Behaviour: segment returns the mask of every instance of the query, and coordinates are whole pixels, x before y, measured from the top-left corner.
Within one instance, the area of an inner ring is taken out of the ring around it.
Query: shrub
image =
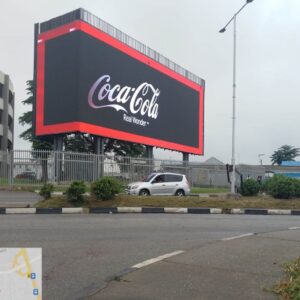
[[[92,182],[91,189],[91,193],[95,196],[97,200],[109,200],[114,198],[115,194],[119,193],[121,190],[122,186],[119,180],[116,179],[112,177],[101,177],[103,178],[99,179],[93,183]]]
[[[281,199],[289,199],[295,196],[295,186],[293,182],[293,179],[287,177],[283,175],[276,175],[274,176],[268,180],[268,193],[274,197],[274,198]]]
[[[298,179],[291,179],[294,186],[294,197],[300,198],[300,180]]]
[[[67,190],[66,193],[69,200],[69,201],[74,202],[82,202],[83,200],[83,195],[86,191],[86,186],[84,182],[82,181],[73,181],[70,186]]]
[[[54,186],[52,184],[48,183],[47,183],[43,185],[39,193],[45,200],[50,199],[54,190]]]
[[[269,179],[264,180],[261,185],[260,190],[262,192],[264,192],[269,194],[270,192],[270,186],[272,182],[272,178],[267,178]]]
[[[257,195],[260,189],[260,184],[255,180],[251,178],[244,180],[241,190],[241,194],[244,196],[253,196]]]

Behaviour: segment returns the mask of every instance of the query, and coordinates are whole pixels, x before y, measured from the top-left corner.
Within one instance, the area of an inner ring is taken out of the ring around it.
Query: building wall
[[[5,151],[13,149],[14,129],[14,109],[15,97],[14,92],[13,85],[8,75],[0,71],[0,151]]]

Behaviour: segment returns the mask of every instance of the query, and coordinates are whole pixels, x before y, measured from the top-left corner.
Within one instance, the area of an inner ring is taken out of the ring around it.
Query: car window
[[[167,174],[166,177],[166,181],[169,182],[180,182],[182,181],[182,177],[184,176],[179,175]]]
[[[150,175],[142,180],[144,182],[150,182],[152,178],[156,176],[156,174],[150,174]]]
[[[156,183],[165,182],[165,175],[157,175],[159,176],[155,177],[153,181],[152,182],[152,183]]]

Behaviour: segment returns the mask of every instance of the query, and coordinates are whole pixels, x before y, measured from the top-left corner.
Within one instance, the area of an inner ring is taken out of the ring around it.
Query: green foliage
[[[32,146],[33,150],[52,150],[53,140],[54,139],[50,136],[41,137],[37,137],[33,134],[32,119],[32,108],[31,106],[31,110],[28,111],[23,113],[19,118],[19,123],[23,126],[29,126],[29,128],[28,128],[20,134],[20,137],[31,142],[32,142]],[[24,100],[22,102],[23,104],[32,106],[34,101],[34,94],[35,84],[33,80],[29,80],[26,82],[27,86],[26,89],[28,97]],[[43,155],[44,159],[45,155]]]
[[[294,181],[295,179],[288,178],[287,176],[281,175],[276,175],[271,178],[270,178],[266,184],[266,185],[267,190],[265,191],[275,198],[280,199],[289,199],[295,196],[295,188]]]
[[[53,142],[52,138],[47,136],[42,136],[44,137],[34,138],[32,140],[32,146],[33,150],[42,151],[40,150],[51,151],[53,148]]]
[[[91,188],[91,193],[99,200],[108,200],[113,199],[115,195],[121,191],[122,187],[120,181],[115,178],[111,177],[103,177],[92,183]]]
[[[82,181],[73,181],[70,186],[67,190],[66,193],[69,201],[74,202],[82,202],[84,198],[83,199],[83,194],[85,193],[87,188],[86,187],[85,183]]]
[[[113,139],[109,139],[105,142],[104,151],[107,152],[112,152],[119,156],[141,157],[144,156],[146,152],[145,147],[144,145],[133,143],[122,141]]]
[[[253,196],[257,195],[260,189],[260,184],[255,180],[251,178],[244,180],[241,191],[241,194],[244,196]]]
[[[80,133],[76,133],[74,134],[66,135],[64,138],[65,151],[76,152],[94,153],[93,143],[93,139],[91,135],[87,134]]]
[[[290,178],[286,176],[282,175],[276,175],[264,181],[262,185],[261,190],[263,192],[265,192],[271,195],[275,198],[281,199],[300,198],[300,180],[295,178]]]
[[[270,185],[272,181],[271,178],[267,178],[269,179],[264,180],[261,185],[260,191],[263,192],[270,194]]]
[[[285,265],[286,278],[279,283],[273,288],[273,292],[280,296],[280,299],[287,299],[300,300],[300,256],[299,258]]]
[[[43,185],[39,193],[45,200],[50,199],[54,190],[54,186],[52,184],[48,183],[47,183]]]
[[[27,140],[31,141],[32,139],[32,109],[28,111],[23,113],[19,118],[19,123],[23,126],[29,125],[28,126],[30,127],[20,134],[20,137],[24,139],[25,140]],[[32,105],[34,101],[34,92],[33,94],[35,87],[34,82],[33,80],[29,80],[26,82],[27,88],[26,86],[27,95],[28,97],[24,100],[22,102],[23,104],[28,105]]]
[[[300,180],[298,179],[294,179],[296,178],[290,180],[292,181],[294,188],[294,197],[299,198],[300,198]]]
[[[273,165],[276,164],[280,165],[282,162],[283,161],[294,161],[294,158],[300,155],[300,149],[293,146],[287,145],[282,145],[278,150],[274,151],[274,152],[271,157],[270,156]]]

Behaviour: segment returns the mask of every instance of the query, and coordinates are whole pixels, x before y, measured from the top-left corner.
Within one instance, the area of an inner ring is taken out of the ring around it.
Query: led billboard
[[[46,135],[73,132],[81,132],[184,152],[203,155],[204,87],[188,79],[91,25],[79,20],[67,24],[44,32],[38,36],[37,45],[37,68],[36,113],[36,135]]]

